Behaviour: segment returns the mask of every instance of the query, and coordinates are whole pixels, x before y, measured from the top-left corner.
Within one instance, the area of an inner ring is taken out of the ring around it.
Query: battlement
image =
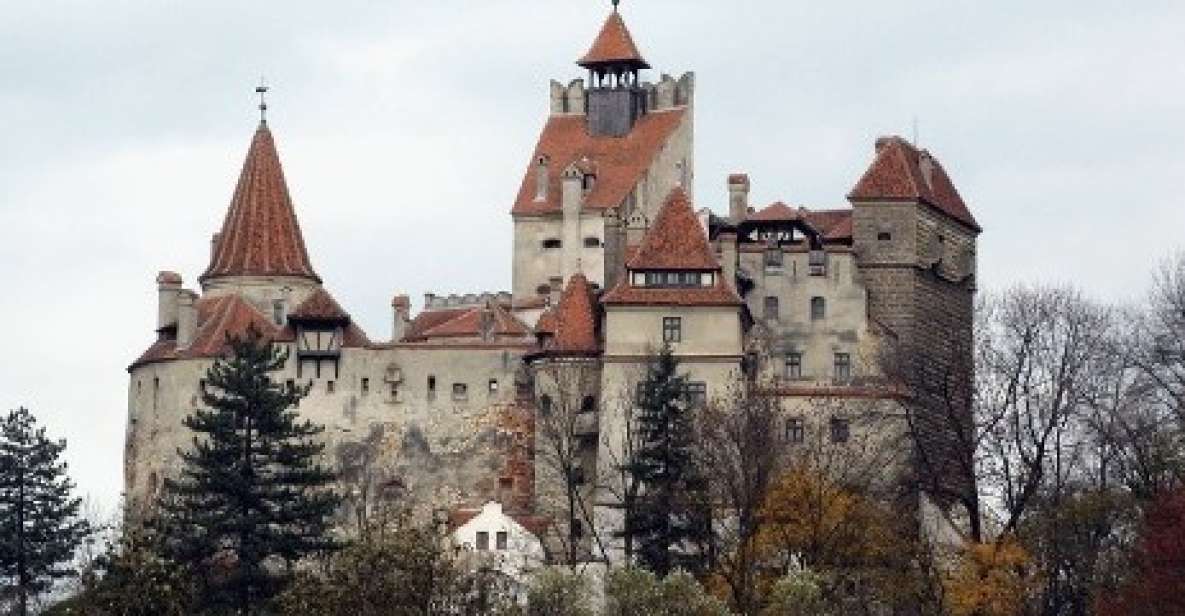
[[[440,295],[433,293],[425,293],[424,310],[434,309],[481,307],[493,304],[509,307],[512,302],[512,293],[504,291],[475,293]]]
[[[677,79],[668,74],[662,74],[658,82],[642,82],[638,87],[645,95],[647,111],[660,111],[675,108],[692,106],[694,98],[695,76],[693,72],[686,72]],[[567,86],[556,80],[550,81],[550,109],[552,115],[585,115],[588,109],[588,91],[584,79],[573,79]]]

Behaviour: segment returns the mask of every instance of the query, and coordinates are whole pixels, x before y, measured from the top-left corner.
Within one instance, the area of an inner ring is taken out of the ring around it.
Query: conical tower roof
[[[671,191],[656,217],[653,224],[647,231],[636,253],[627,264],[630,269],[697,270],[719,270],[720,265],[708,243],[708,239],[693,209],[687,194],[683,188],[677,187]]]
[[[210,264],[199,280],[240,276],[295,276],[321,283],[310,262],[300,228],[288,190],[272,134],[266,123],[261,122],[253,138],[225,219],[212,253]]]
[[[616,64],[625,65],[635,69],[647,69],[651,67],[641,55],[623,19],[615,7],[613,12],[608,17],[589,51],[578,61],[578,65],[589,69]]]

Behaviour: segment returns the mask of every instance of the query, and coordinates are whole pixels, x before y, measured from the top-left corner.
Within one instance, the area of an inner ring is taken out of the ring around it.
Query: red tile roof
[[[720,267],[699,219],[693,209],[686,192],[678,187],[671,192],[657,214],[653,223],[644,236],[637,252],[627,263],[629,269],[697,270],[712,270]]]
[[[310,296],[289,314],[290,318],[300,320],[348,321],[350,317],[326,289],[322,287],[316,289]]]
[[[938,160],[927,151],[918,149],[900,136],[878,138],[876,156],[868,169],[847,197],[853,201],[900,200],[919,201],[929,204],[976,231],[981,229]]]
[[[803,220],[804,218],[802,208],[792,208],[782,202],[777,202],[757,212],[746,217],[745,221],[762,222],[787,222]]]
[[[412,322],[403,341],[410,342],[420,342],[435,338],[483,337],[487,335],[495,337],[527,337],[531,335],[531,329],[497,303],[485,306],[427,311],[420,314]]]
[[[615,9],[606,20],[588,52],[578,61],[579,65],[586,68],[591,68],[607,64],[626,64],[638,69],[647,69],[651,66],[644,60],[635,43],[619,12]]]
[[[209,265],[199,280],[231,276],[258,275],[276,275],[304,277],[321,282],[311,265],[287,187],[272,135],[266,124],[261,123],[254,136]]]
[[[602,297],[601,303],[609,305],[697,306],[738,306],[742,303],[739,297],[724,281],[722,275],[717,273],[715,286],[709,287],[669,288],[651,288],[631,286],[627,280],[623,280]]]
[[[683,108],[649,112],[641,117],[626,137],[591,136],[586,129],[586,118],[582,115],[556,115],[549,118],[541,134],[528,166],[512,211],[516,215],[534,215],[560,212],[561,173],[574,162],[586,158],[597,167],[597,178],[594,186],[584,198],[584,209],[606,209],[620,206],[637,184],[684,118]],[[536,201],[536,176],[540,156],[548,159],[548,186],[545,200]]]
[[[600,348],[597,335],[597,320],[594,292],[588,280],[583,274],[578,273],[571,276],[557,306],[547,313],[550,317],[548,324],[553,327],[554,336],[545,345],[545,350],[559,353],[596,353]]]

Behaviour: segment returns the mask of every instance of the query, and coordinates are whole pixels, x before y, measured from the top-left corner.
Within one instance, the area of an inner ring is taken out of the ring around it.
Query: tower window
[[[797,417],[787,419],[785,425],[784,439],[787,443],[796,444],[801,444],[804,440],[804,423],[802,419]]]
[[[476,532],[476,537],[475,546],[478,551],[489,551],[489,533],[484,531]]]
[[[851,356],[847,353],[835,353],[834,358],[834,373],[836,381],[848,381],[851,377]]]
[[[811,320],[823,320],[826,316],[826,303],[824,298],[816,296],[811,299],[810,306]]]
[[[826,253],[822,250],[811,250],[808,256],[809,275],[814,276],[822,276],[826,275]]]
[[[370,379],[364,376],[361,380],[361,391],[362,395],[368,395],[370,390]]]
[[[768,321],[775,321],[779,320],[779,298],[775,296],[769,296],[764,298],[764,319]]]
[[[663,339],[664,343],[676,343],[681,342],[682,336],[681,317],[663,317]]]
[[[552,401],[551,397],[547,395],[542,395],[539,401],[539,408],[541,416],[550,416],[552,409]]]
[[[547,284],[542,284],[536,287],[536,295],[547,296],[550,292],[550,286]]]
[[[886,231],[880,231],[877,236],[878,241],[891,241],[892,237],[891,233]]]
[[[498,531],[496,534],[496,550],[504,551],[508,549],[508,533],[505,531]]]
[[[595,412],[596,408],[596,398],[593,396],[586,396],[582,399],[580,411],[582,413],[590,413]]]
[[[466,401],[468,398],[468,393],[467,384],[463,383],[454,383],[452,386],[452,399],[455,401]]]
[[[685,392],[687,396],[688,402],[691,406],[698,408],[705,406],[707,402],[707,385],[703,382],[687,382]]]
[[[584,240],[584,246],[587,248],[596,248],[601,246],[601,242],[600,238],[596,237],[586,237]]]
[[[326,380],[326,391],[329,395],[335,393],[335,381],[331,380]]]
[[[499,384],[497,379],[490,379],[488,382],[488,393],[492,395],[497,393],[499,389]]]
[[[435,400],[436,396],[436,376],[428,376],[427,381],[427,399],[430,401]]]
[[[796,353],[791,353],[786,356],[784,374],[786,379],[800,379],[802,376],[802,354],[795,352]]]
[[[273,319],[275,324],[282,325],[284,320],[284,304],[283,300],[273,300]]]
[[[778,246],[772,246],[767,248],[764,254],[764,263],[766,267],[783,267],[783,252]]]
[[[850,437],[850,425],[847,419],[835,417],[830,420],[830,435],[832,443],[847,443]]]
[[[562,243],[560,239],[556,238],[549,238],[542,241],[542,249],[558,249],[562,247]]]

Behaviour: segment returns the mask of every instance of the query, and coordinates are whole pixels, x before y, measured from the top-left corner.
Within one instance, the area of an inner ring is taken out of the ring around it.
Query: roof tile
[[[588,52],[578,61],[579,65],[586,68],[592,68],[600,65],[620,63],[629,65],[638,69],[647,69],[651,66],[644,60],[635,43],[619,12],[615,9],[606,20]]]
[[[720,265],[709,245],[707,237],[697,215],[693,210],[686,192],[677,186],[669,195],[657,214],[653,223],[644,236],[637,252],[626,264],[631,269],[704,270],[718,269]]]
[[[981,229],[938,160],[925,150],[920,150],[900,136],[878,138],[876,155],[870,166],[847,197],[853,201],[898,200],[916,200],[929,204],[976,231]]]

